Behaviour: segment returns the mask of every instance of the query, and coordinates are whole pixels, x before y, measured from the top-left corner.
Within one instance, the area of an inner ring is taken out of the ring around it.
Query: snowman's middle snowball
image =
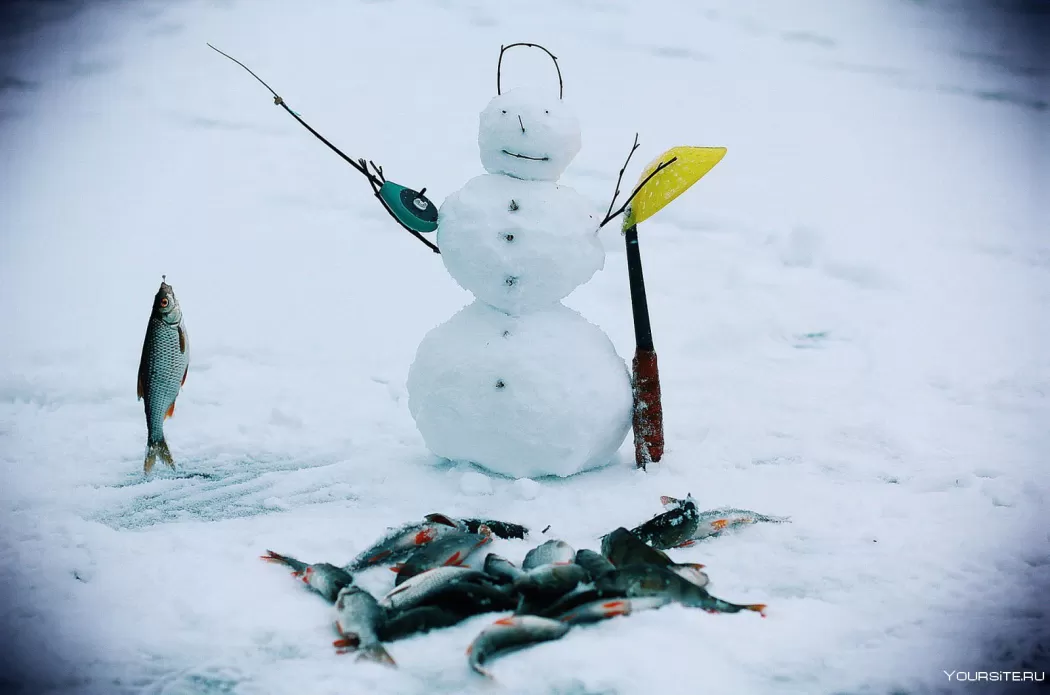
[[[598,222],[587,201],[571,188],[547,181],[525,181],[501,175],[485,174],[470,180],[463,188],[449,196],[440,208],[437,241],[445,267],[457,283],[483,301],[508,313],[516,314],[548,306],[563,299],[604,266],[605,252],[597,234]]]

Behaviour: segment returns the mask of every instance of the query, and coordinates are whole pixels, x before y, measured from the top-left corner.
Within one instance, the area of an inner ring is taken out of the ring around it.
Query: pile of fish
[[[701,564],[674,562],[663,550],[690,545],[737,527],[760,522],[782,523],[788,519],[728,508],[700,512],[691,495],[683,499],[661,498],[667,510],[632,530],[620,527],[601,538],[601,553],[587,549],[575,550],[562,540],[550,539],[527,552],[520,566],[496,554],[488,553],[481,562],[467,567],[466,560],[495,538],[525,539],[530,531],[521,525],[494,520],[456,519],[443,514],[430,514],[419,521],[392,530],[343,568],[327,563],[309,564],[269,550],[263,559],[290,567],[294,576],[335,606],[336,647],[341,652],[356,652],[359,658],[395,665],[384,643],[456,624],[481,613],[511,612],[482,631],[466,649],[470,668],[489,677],[483,664],[497,654],[562,637],[573,627],[675,603],[716,613],[758,612],[764,617],[765,604],[735,604],[715,597],[706,590],[709,580]],[[380,565],[397,572],[393,588],[379,599],[355,584],[353,575]]]

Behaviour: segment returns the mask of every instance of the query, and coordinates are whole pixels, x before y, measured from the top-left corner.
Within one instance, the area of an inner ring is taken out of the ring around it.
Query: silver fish
[[[381,538],[345,566],[348,571],[357,571],[383,563],[396,561],[405,558],[420,547],[457,530],[462,526],[459,522],[444,515],[435,513],[427,515],[423,521],[410,523],[390,530]]]
[[[570,627],[568,623],[557,620],[528,615],[521,615],[500,619],[482,631],[468,647],[466,652],[471,668],[478,673],[491,678],[491,674],[483,668],[483,664],[497,654],[522,648],[530,645],[561,638],[569,631]]]
[[[266,555],[260,556],[264,560],[285,565],[293,570],[292,575],[304,583],[327,600],[334,603],[340,591],[354,582],[351,574],[343,569],[328,563],[307,564],[291,557],[278,554],[268,550]]]
[[[788,517],[769,516],[748,510],[728,507],[723,507],[700,512],[698,516],[698,525],[691,539],[682,545],[687,546],[696,541],[719,536],[726,532],[748,525],[759,523],[786,523],[791,521]],[[666,509],[676,509],[682,506],[685,501],[667,496],[661,496],[661,502]]]
[[[631,565],[617,570],[604,576],[596,583],[598,590],[606,594],[619,593],[630,598],[656,596],[663,597],[686,606],[697,607],[713,613],[736,613],[742,611],[755,611],[765,617],[766,604],[734,604],[712,596],[706,589],[674,572],[670,568],[651,565]]]
[[[561,540],[549,540],[527,552],[520,569],[526,571],[545,565],[571,563],[575,558],[575,550],[565,542]]]
[[[434,568],[444,566],[461,566],[470,555],[477,549],[493,540],[491,532],[482,524],[479,533],[453,532],[429,543],[417,549],[402,563],[392,568],[398,573],[394,585],[399,585],[412,577]]]
[[[592,580],[606,573],[615,569],[615,565],[602,555],[592,550],[586,549],[581,549],[577,551],[575,558],[575,563],[585,569],[588,575]]]
[[[427,571],[417,575],[395,587],[380,600],[380,605],[388,609],[404,610],[422,604],[432,594],[440,590],[450,583],[483,577],[485,573],[479,570],[464,567],[452,566],[444,566]]]
[[[496,579],[503,582],[513,582],[526,574],[510,561],[500,556],[493,553],[489,553],[484,560],[483,568],[486,573]]]
[[[335,605],[337,614],[336,629],[342,637],[333,643],[341,652],[350,651],[357,651],[360,659],[395,665],[394,660],[383,646],[377,635],[377,631],[385,618],[384,612],[372,595],[356,586],[351,585],[344,588],[338,594]]]
[[[668,604],[672,600],[667,596],[647,596],[643,597],[593,601],[577,607],[561,615],[557,619],[572,625],[577,625],[598,622],[612,617],[628,615],[644,610],[656,609]]]
[[[520,593],[534,596],[539,595],[551,596],[557,598],[573,590],[582,582],[588,581],[588,572],[582,567],[573,563],[545,565],[532,569],[514,580],[513,585],[514,589]]]
[[[163,425],[166,418],[173,415],[175,402],[188,373],[188,336],[184,325],[182,311],[171,287],[163,281],[155,297],[144,341],[138,372],[137,389],[138,400],[144,400],[147,429],[147,447],[144,464],[144,473],[150,473],[158,457],[171,468],[176,467],[164,436]]]

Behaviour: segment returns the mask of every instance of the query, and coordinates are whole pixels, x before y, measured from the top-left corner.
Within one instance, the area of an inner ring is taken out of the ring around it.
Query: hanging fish
[[[155,296],[144,342],[138,371],[137,394],[139,400],[144,400],[147,429],[147,446],[144,464],[144,473],[150,473],[158,457],[171,468],[176,467],[164,436],[163,427],[165,419],[173,415],[176,399],[188,373],[188,338],[184,324],[182,311],[171,286],[162,280],[159,290]]]

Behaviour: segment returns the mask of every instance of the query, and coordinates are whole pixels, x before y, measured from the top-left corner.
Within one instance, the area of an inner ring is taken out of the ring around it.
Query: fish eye
[[[165,297],[161,299],[160,305],[162,308],[166,308],[169,304],[169,300]]]

